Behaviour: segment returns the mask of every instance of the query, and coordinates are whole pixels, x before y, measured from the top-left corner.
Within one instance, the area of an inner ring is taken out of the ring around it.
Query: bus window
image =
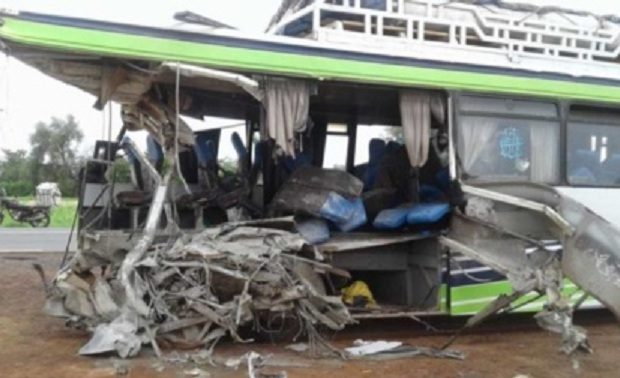
[[[354,165],[358,166],[369,163],[369,154],[371,141],[378,139],[382,140],[386,143],[392,141],[396,141],[402,144],[403,139],[402,132],[402,127],[398,126],[368,125],[357,125],[357,130]]]
[[[347,155],[349,139],[347,133],[347,125],[339,124],[328,124],[327,131],[325,149],[323,163],[323,168],[331,169],[346,170]]]
[[[601,110],[585,109],[577,107],[571,110],[567,131],[567,171],[569,184],[574,185],[609,186],[620,186],[620,114],[614,114],[608,111]]]
[[[457,148],[462,170],[467,176],[491,180],[525,180],[553,184],[558,182],[560,178],[559,164],[560,146],[560,124],[558,110],[555,104],[476,97],[461,97],[458,121],[458,137]]]

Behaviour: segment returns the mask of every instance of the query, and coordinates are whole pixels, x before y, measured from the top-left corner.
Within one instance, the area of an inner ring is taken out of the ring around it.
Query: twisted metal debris
[[[101,274],[92,269],[81,271],[71,264],[57,275],[48,293],[46,308],[49,314],[64,318],[69,325],[90,330],[93,334],[91,340],[81,348],[80,354],[86,355],[115,352],[124,358],[136,355],[144,344],[151,344],[158,355],[160,344],[189,347],[204,347],[210,351],[226,335],[238,342],[253,341],[244,336],[245,329],[263,330],[272,318],[280,316],[297,320],[300,334],[307,334],[312,345],[328,346],[321,338],[316,328],[320,325],[336,331],[353,321],[340,297],[325,296],[321,278],[314,268],[325,265],[296,255],[305,244],[299,235],[284,230],[237,225],[226,225],[191,236],[183,236],[170,243],[153,244],[132,266],[131,279],[123,282],[121,264],[113,264],[101,267]],[[78,255],[73,261],[81,261]]]

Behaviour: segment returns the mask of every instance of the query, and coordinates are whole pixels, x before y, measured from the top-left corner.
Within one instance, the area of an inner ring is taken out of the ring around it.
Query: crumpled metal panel
[[[553,188],[545,185],[530,183],[496,183],[492,184],[480,184],[475,186],[528,200],[538,202],[554,209],[572,228],[571,232],[566,233],[559,229],[549,220],[539,224],[546,226],[545,232],[561,241],[563,245],[563,252],[561,260],[563,273],[575,283],[602,303],[620,319],[620,229],[578,202],[567,196],[563,195]],[[542,215],[527,210],[528,215],[538,223]]]
[[[562,270],[570,279],[605,305],[620,321],[620,230],[616,227],[581,204],[567,197],[563,197],[560,207],[560,212],[575,228],[574,234],[565,240],[562,262]]]
[[[66,319],[69,324],[88,329],[93,333],[91,340],[80,350],[80,354],[96,354],[114,351],[124,358],[136,355],[143,344],[151,344],[158,353],[158,340],[185,347],[206,347],[209,351],[225,334],[240,342],[248,341],[239,332],[240,328],[249,325],[264,329],[264,318],[287,316],[297,321],[301,331],[308,335],[314,345],[327,345],[315,329],[318,324],[337,331],[353,321],[341,298],[327,295],[318,271],[324,272],[329,265],[298,256],[305,244],[300,235],[275,228],[257,227],[240,224],[226,224],[220,227],[208,229],[199,234],[183,236],[164,243],[154,243],[132,264],[133,278],[123,282],[118,271],[120,265],[128,261],[115,262],[111,259],[103,274],[96,269],[84,271],[79,258],[59,273],[50,287],[47,307],[52,315]],[[143,305],[138,309],[131,302],[138,297]],[[128,296],[128,292],[134,292],[134,297]]]

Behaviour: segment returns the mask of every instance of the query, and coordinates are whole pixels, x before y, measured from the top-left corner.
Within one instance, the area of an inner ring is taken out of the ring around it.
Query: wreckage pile
[[[353,320],[340,297],[326,296],[321,276],[313,269],[325,265],[296,255],[306,242],[297,234],[277,229],[228,224],[191,236],[183,236],[170,243],[154,244],[135,265],[130,286],[122,285],[120,278],[121,264],[103,266],[97,275],[94,268],[80,272],[73,263],[60,272],[48,292],[47,310],[50,314],[65,318],[68,324],[93,331],[93,338],[80,350],[80,354],[89,355],[116,351],[121,357],[135,356],[143,344],[151,344],[159,355],[159,344],[188,347],[206,347],[210,352],[218,341],[227,336],[241,342],[250,341],[242,335],[244,329],[264,331],[277,317],[297,320],[298,336],[305,334],[313,346],[325,345],[317,330],[318,325],[337,331]],[[72,261],[80,261],[79,254]]]

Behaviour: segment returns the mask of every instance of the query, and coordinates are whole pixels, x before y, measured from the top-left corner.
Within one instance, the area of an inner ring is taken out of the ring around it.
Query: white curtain
[[[295,156],[295,133],[301,133],[306,131],[308,123],[310,95],[311,95],[315,86],[304,81],[277,79],[268,79],[265,83],[265,91],[264,106],[266,110],[266,135],[275,140],[276,143],[286,155]]]
[[[531,171],[531,179],[533,182],[548,183],[557,183],[559,180],[559,148],[560,144],[559,127],[557,123],[531,121],[530,129]]]
[[[438,121],[445,123],[445,106],[442,97],[436,94],[432,94],[427,92],[409,91],[401,91],[400,96],[400,108],[404,139],[407,150],[410,163],[412,167],[420,167],[424,165],[428,158],[430,138],[431,118],[432,113]]]
[[[492,141],[497,130],[497,121],[491,118],[475,117],[463,117],[459,129],[460,141],[459,155],[466,173],[473,174],[472,170],[482,157],[484,150],[488,147],[488,143]]]

